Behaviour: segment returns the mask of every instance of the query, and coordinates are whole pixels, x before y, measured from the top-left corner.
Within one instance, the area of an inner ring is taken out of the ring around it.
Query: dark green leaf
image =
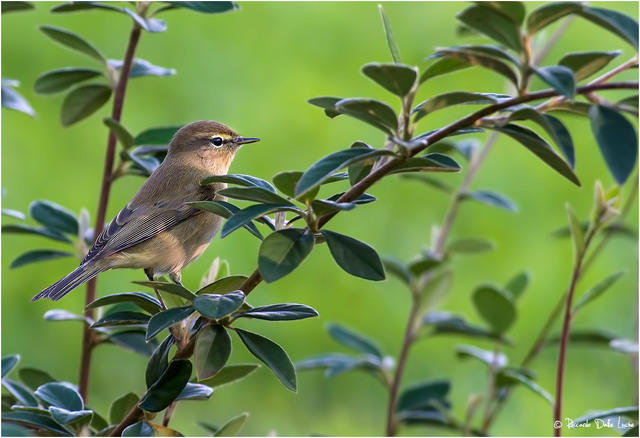
[[[351,237],[330,231],[326,230],[320,230],[327,243],[332,256],[338,265],[347,272],[355,276],[374,281],[379,281],[385,279],[384,269],[378,255],[374,249],[365,243]]]
[[[434,402],[439,404],[446,405],[445,399],[450,390],[450,382],[447,380],[434,380],[415,384],[405,390],[400,394],[397,405],[397,411],[410,410],[433,407]]]
[[[202,384],[194,383],[188,383],[185,387],[175,400],[206,400],[210,398],[213,393],[214,389]]]
[[[47,228],[70,234],[74,236],[78,234],[78,221],[75,215],[61,206],[50,201],[42,200],[31,202],[29,209],[29,214],[37,221]]]
[[[599,105],[593,105],[589,111],[589,115],[592,131],[597,141],[601,152],[608,167],[618,184],[622,185],[627,179],[633,170],[637,159],[637,150],[638,142],[635,130],[633,126],[626,118],[616,111],[605,106]]]
[[[198,380],[201,381],[212,377],[219,372],[229,359],[232,350],[231,339],[225,328],[219,325],[208,325],[199,331],[197,335],[194,351],[194,363]]]
[[[2,79],[1,92],[1,105],[3,108],[7,108],[22,112],[31,116],[35,116],[35,112],[23,96],[13,89],[12,86],[17,86],[19,82],[5,79]],[[7,3],[2,3],[3,5]]]
[[[508,362],[507,358],[504,354],[500,353],[496,355],[493,351],[485,350],[469,345],[461,345],[456,348],[456,353],[458,358],[464,359],[472,357],[484,363],[490,367],[494,367],[498,369],[504,368]]]
[[[125,302],[129,302],[133,303],[142,309],[152,314],[158,313],[161,309],[161,304],[156,298],[148,294],[140,292],[127,292],[123,293],[115,293],[97,299],[86,306],[86,309],[91,309],[113,304]]]
[[[103,119],[103,123],[111,130],[125,150],[134,146],[134,139],[132,135],[122,124],[110,117],[108,117]]]
[[[335,172],[341,169],[357,162],[385,155],[394,155],[394,152],[385,149],[371,150],[367,148],[356,147],[339,151],[331,154],[314,163],[309,169],[305,171],[298,181],[295,188],[295,196],[298,197],[316,188],[328,179]]]
[[[155,314],[149,319],[147,329],[146,339],[150,340],[163,330],[187,318],[195,311],[194,307],[190,306],[184,306],[172,308]]]
[[[617,104],[620,105],[638,108],[639,102],[639,97],[636,93],[636,95],[629,96],[617,101]],[[13,216],[20,219],[22,218],[19,216]]]
[[[46,249],[40,250],[34,250],[24,253],[19,256],[11,263],[10,268],[15,268],[23,266],[32,263],[39,262],[72,256],[75,255],[70,252]]]
[[[220,370],[216,375],[202,382],[208,386],[215,387],[220,386],[234,382],[243,378],[255,371],[260,365],[256,364],[235,364],[233,365],[228,365]]]
[[[50,310],[44,313],[43,318],[48,321],[76,321],[91,322],[84,315],[80,315],[69,312],[65,310]]]
[[[534,132],[521,126],[513,124],[508,124],[502,127],[492,128],[506,134],[519,142],[536,155],[552,168],[575,184],[580,186],[579,180],[569,165],[559,156],[552,149],[545,141]]]
[[[406,284],[410,284],[411,280],[411,274],[408,269],[406,265],[400,261],[390,256],[383,256],[382,261],[385,271],[393,275],[401,280]]]
[[[105,85],[93,84],[77,87],[66,96],[61,109],[61,121],[64,126],[69,126],[89,116],[103,106],[109,99],[112,92],[111,88]]]
[[[423,257],[409,264],[408,268],[412,275],[416,278],[440,265],[443,261],[441,259],[430,255],[425,254]]]
[[[513,277],[506,283],[504,287],[504,291],[509,293],[514,301],[519,298],[526,289],[530,281],[530,274],[526,271],[524,271],[519,273]]]
[[[139,401],[139,397],[134,393],[130,392],[119,397],[113,401],[109,409],[109,424],[116,424],[120,423],[125,416]]]
[[[51,8],[50,12],[55,13],[63,13],[99,9],[106,10],[110,11],[123,13],[123,8],[118,7],[107,4],[91,1],[74,1],[58,5]]]
[[[515,203],[500,193],[488,190],[475,190],[470,192],[466,192],[460,195],[460,199],[472,199],[481,203],[492,206],[504,209],[508,211],[516,212],[518,209]]]
[[[221,13],[234,10],[239,8],[238,4],[234,2],[228,1],[218,1],[214,2],[206,1],[173,1],[168,3],[176,7],[190,9],[197,12],[204,13]]]
[[[476,93],[457,91],[442,94],[432,97],[421,103],[413,110],[415,114],[414,119],[415,123],[427,115],[435,111],[451,106],[462,104],[491,104],[497,101],[490,95],[480,93]]]
[[[599,346],[609,347],[610,343],[614,340],[618,338],[618,336],[612,333],[606,331],[595,329],[573,329],[569,336],[569,344],[572,346],[576,346],[582,344],[591,344]],[[558,343],[560,340],[559,335],[551,338],[548,342],[550,344]]]
[[[567,112],[571,114],[575,114],[584,116],[588,115],[591,105],[586,102],[574,101],[572,102],[567,101],[563,102],[559,102],[552,107],[547,111],[558,111]]]
[[[277,174],[273,177],[273,181],[276,187],[282,192],[288,196],[295,197],[295,187],[303,172],[299,171],[285,171]],[[319,190],[319,186],[314,190],[312,190],[306,193],[302,200],[310,200],[314,199],[317,194]]]
[[[96,47],[79,35],[67,30],[53,26],[45,25],[40,26],[40,30],[53,40],[70,49],[84,54],[104,64],[107,62],[105,58]]]
[[[145,18],[139,15],[133,11],[127,8],[123,8],[123,12],[130,16],[137,25],[144,30],[151,33],[160,33],[166,31],[167,27],[165,21],[159,19],[153,18]]]
[[[205,293],[212,294],[224,294],[238,290],[248,277],[241,275],[231,275],[233,276],[224,277],[217,280],[203,287],[195,293],[198,295]]]
[[[246,317],[265,320],[273,321],[296,320],[309,318],[318,316],[318,312],[311,307],[302,304],[284,303],[282,304],[275,304],[257,307],[251,309],[238,315],[238,317]]]
[[[495,58],[499,58],[511,62],[520,68],[520,62],[517,57],[516,57],[506,50],[497,46],[491,45],[462,45],[453,47],[473,52],[477,52],[491,56]],[[510,96],[504,95],[499,95],[504,98],[508,98]],[[489,96],[493,93],[488,93]]]
[[[3,378],[10,373],[20,360],[20,354],[10,355],[2,357],[1,366],[1,377]]]
[[[155,281],[134,281],[133,283],[166,292],[170,294],[178,296],[186,299],[192,301],[195,299],[196,295],[187,289],[183,286],[177,284]]]
[[[392,93],[400,97],[404,97],[412,90],[417,78],[417,68],[399,64],[395,60],[396,64],[369,63],[362,67],[362,73]]]
[[[193,302],[193,307],[204,316],[214,319],[220,319],[230,314],[238,309],[243,303],[245,299],[245,295],[241,290],[236,291],[221,295],[222,294],[199,294]]]
[[[587,304],[597,298],[613,285],[615,282],[625,274],[625,271],[621,271],[610,275],[582,294],[574,306],[573,311],[574,313]]]
[[[33,435],[33,432],[29,429],[25,427],[7,421],[3,421],[1,427],[1,435],[5,437],[29,437]],[[20,3],[23,2],[6,2],[2,3],[3,13],[4,13],[5,4]]]
[[[628,407],[621,407],[608,410],[598,411],[588,414],[577,419],[573,420],[573,424],[577,426],[587,423],[593,423],[597,419],[605,419],[608,417],[619,417],[621,416],[626,417],[632,420],[637,420],[638,416],[638,406],[630,406]]]
[[[546,4],[534,10],[527,18],[527,26],[529,34],[534,34],[550,24],[570,14],[578,12],[582,9],[582,4],[578,2],[556,2],[552,3]]]
[[[346,202],[342,202],[340,203],[332,201],[326,200],[315,200],[311,202],[312,209],[318,218],[324,215],[341,211],[346,211],[351,210],[356,207],[356,203]]]
[[[2,14],[13,12],[22,11],[27,10],[34,9],[34,7],[30,2],[20,1],[9,1],[1,3],[1,10]],[[10,436],[3,433],[2,436]]]
[[[236,328],[236,332],[247,348],[254,356],[266,364],[283,384],[287,388],[295,392],[297,391],[296,375],[294,367],[287,353],[277,344],[267,338],[260,335]]]
[[[462,238],[454,241],[448,245],[445,252],[450,253],[455,253],[470,254],[484,252],[493,250],[494,246],[492,242],[486,239],[478,238]]]
[[[136,145],[164,145],[169,143],[172,139],[174,135],[182,126],[170,126],[164,127],[151,128],[144,131],[137,135],[134,140]]]
[[[396,416],[398,421],[410,425],[423,425],[444,427],[449,429],[458,430],[459,426],[453,423],[451,419],[450,419],[438,409],[431,408],[424,410],[415,410],[398,412]],[[482,436],[482,433],[474,432],[474,436]]]
[[[501,13],[509,18],[518,25],[522,25],[526,13],[524,3],[517,1],[477,1],[476,4],[482,7],[491,8]]]
[[[575,96],[576,88],[576,83],[573,72],[570,68],[559,65],[557,66],[549,66],[537,68],[534,69],[535,73],[546,83],[567,98],[571,100]]]
[[[264,189],[274,193],[276,192],[275,188],[270,183],[263,179],[254,176],[241,174],[229,174],[227,175],[213,175],[206,178],[201,181],[202,185],[219,182],[234,184],[247,187],[256,187]]]
[[[18,371],[19,378],[23,382],[29,387],[34,390],[43,384],[51,382],[57,380],[46,372],[35,368],[29,367],[23,367]],[[4,371],[4,365],[3,368]]]
[[[253,220],[264,215],[277,211],[292,211],[297,212],[301,211],[297,207],[293,207],[289,200],[285,203],[277,204],[258,204],[250,206],[238,211],[225,222],[220,233],[222,239],[237,229],[248,224]]]
[[[217,194],[240,200],[245,200],[269,204],[292,205],[288,200],[272,191],[259,187],[230,187],[217,191]]]
[[[377,100],[364,98],[350,98],[348,99],[343,99],[336,103],[335,107],[340,113],[348,115],[372,125],[389,135],[394,135],[398,127],[397,117],[394,110],[387,104]]]
[[[211,212],[225,218],[228,218],[232,216],[240,210],[239,208],[225,201],[200,201],[198,202],[188,202],[187,204],[199,209]],[[243,225],[251,234],[262,240],[262,236],[254,223],[250,221]]]
[[[163,77],[177,74],[175,69],[174,69],[157,66],[143,59],[136,59],[133,60],[130,73],[130,78],[133,78],[145,76],[156,76]],[[123,62],[119,60],[109,60],[108,62],[110,66],[118,70],[122,68]],[[145,143],[135,143],[138,144],[147,144]]]
[[[474,338],[483,339],[505,343],[509,343],[506,339],[482,327],[475,326],[470,324],[461,316],[451,314],[447,312],[441,312],[431,311],[424,316],[422,323],[424,327],[432,327],[432,330],[425,331],[427,336],[444,335],[459,335]]]
[[[135,329],[124,330],[109,334],[107,341],[148,357],[152,354],[157,344],[153,341],[148,343],[145,339],[146,330],[140,328],[133,328]]]
[[[149,359],[145,372],[145,379],[147,388],[151,387],[160,377],[164,373],[168,366],[168,356],[171,348],[174,343],[174,338],[172,334],[169,334],[154,350]]]
[[[39,429],[43,429],[50,432],[53,432],[58,435],[67,436],[72,436],[72,434],[65,428],[53,420],[50,416],[46,416],[38,413],[30,412],[19,412],[15,411],[13,412],[3,412],[2,415],[3,424],[5,420],[7,421],[16,422],[21,424],[25,424]],[[33,436],[32,432],[29,436]]]
[[[342,344],[363,353],[371,354],[381,359],[384,357],[382,350],[374,341],[344,326],[335,323],[327,324],[327,330],[332,337],[337,341]]]
[[[84,407],[83,400],[75,387],[68,383],[60,382],[51,382],[42,385],[35,390],[35,396],[47,405],[51,405],[73,411],[81,411]]]
[[[192,366],[190,360],[180,359],[175,359],[170,362],[168,367],[158,380],[148,389],[139,404],[142,409],[152,412],[158,412],[164,409],[172,403],[180,394],[187,384],[191,374]]]
[[[386,14],[383,9],[382,5],[378,5],[379,12],[380,14],[387,43],[390,52],[395,63],[399,63],[401,62],[398,48],[395,42],[390,23]]]
[[[353,203],[357,205],[370,203],[376,201],[376,198],[373,196],[365,193],[354,200],[350,201]],[[340,193],[333,195],[326,200],[328,200],[337,202],[344,193],[345,192],[341,193]]]
[[[310,253],[314,244],[314,238],[312,233],[305,229],[291,228],[277,231],[267,236],[262,243],[259,250],[258,263],[259,270],[266,282],[273,282],[292,272]]]
[[[357,370],[361,370],[379,375],[381,364],[379,359],[371,356],[364,358],[356,358],[342,354],[333,353],[304,360],[296,364],[296,370],[301,371],[316,369],[325,369],[324,377],[331,378],[348,371]]]
[[[99,320],[91,325],[92,328],[104,327],[119,326],[144,325],[149,321],[149,315],[140,312],[124,311],[118,311],[106,314]]]
[[[583,6],[581,11],[577,12],[582,17],[604,28],[617,35],[628,42],[638,51],[638,35],[639,33],[638,22],[632,18],[622,13],[613,10]]]
[[[453,72],[471,67],[471,64],[462,60],[448,57],[449,58],[443,58],[433,63],[425,69],[420,78],[420,83],[422,83],[428,79]]]
[[[249,416],[249,413],[245,412],[230,419],[217,430],[213,435],[214,437],[221,436],[237,436]]]
[[[123,431],[121,437],[151,437],[155,436],[155,432],[153,428],[149,423],[140,421],[126,427]]]
[[[499,333],[503,333],[514,323],[516,316],[516,309],[513,302],[508,294],[502,290],[492,285],[484,285],[475,289],[472,296],[474,306],[479,315],[490,325],[494,332]]]
[[[446,193],[452,193],[453,187],[437,178],[428,175],[420,174],[408,174],[406,175],[401,175],[403,179],[418,181],[435,188]]]
[[[590,76],[606,66],[615,58],[622,53],[620,50],[607,52],[600,51],[582,52],[570,53],[562,57],[558,64],[566,67],[572,70],[576,81],[579,81]]]
[[[554,401],[550,394],[538,385],[530,378],[517,370],[505,368],[499,371],[496,376],[496,382],[498,386],[509,385],[516,383],[520,383],[549,402],[553,406]]]
[[[26,407],[38,407],[38,402],[34,396],[34,394],[29,387],[19,382],[9,378],[2,378],[2,385],[10,394],[14,396],[16,400]]]
[[[456,48],[442,48],[438,49],[435,56],[439,57],[452,58],[463,63],[478,66],[492,70],[500,74],[510,80],[514,85],[518,83],[518,78],[514,71],[509,65],[498,59],[483,52],[471,50],[463,47]]]
[[[518,52],[522,49],[522,44],[519,29],[516,23],[502,13],[493,9],[477,5],[469,7],[456,16],[459,20],[469,27],[506,46]]]
[[[336,110],[335,105],[338,101],[342,100],[342,98],[336,97],[322,96],[324,97],[313,98],[308,100],[308,103],[318,107],[323,108],[325,113],[328,117],[333,118],[341,114]]]
[[[88,424],[90,422],[93,415],[93,411],[89,410],[71,411],[53,406],[49,406],[49,411],[53,419],[57,422],[62,425],[67,425],[75,427],[73,428],[78,428]]]
[[[43,94],[50,94],[63,91],[76,84],[103,74],[101,71],[93,69],[77,67],[68,67],[47,72],[41,75],[36,79],[34,87],[36,92]]]

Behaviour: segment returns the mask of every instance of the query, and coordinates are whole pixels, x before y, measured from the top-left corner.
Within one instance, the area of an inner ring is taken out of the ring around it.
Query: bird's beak
[[[249,138],[241,137],[237,137],[234,139],[234,143],[237,145],[242,145],[250,143],[252,143],[260,141],[260,139],[258,138]]]

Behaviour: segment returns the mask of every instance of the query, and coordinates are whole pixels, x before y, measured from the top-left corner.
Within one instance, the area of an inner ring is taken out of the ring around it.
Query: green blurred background
[[[165,34],[143,34],[137,56],[178,71],[177,76],[133,79],[129,85],[122,122],[135,134],[149,127],[212,119],[229,124],[244,136],[260,136],[263,142],[240,151],[230,171],[248,173],[268,179],[281,170],[303,170],[327,153],[347,147],[358,138],[380,148],[383,138],[377,130],[345,116],[331,120],[305,100],[322,95],[374,97],[398,104],[395,98],[362,76],[358,69],[368,61],[390,62],[375,3],[273,3],[241,2],[241,10],[221,15],[205,15],[179,9],[162,15],[169,27]],[[562,116],[573,134],[582,189],[573,186],[513,141],[500,137],[472,187],[501,190],[520,206],[516,215],[472,202],[463,206],[451,237],[485,236],[497,244],[494,252],[455,259],[455,284],[439,308],[465,314],[472,322],[481,323],[468,298],[475,285],[484,282],[502,283],[524,268],[532,274],[532,285],[518,304],[519,319],[509,333],[517,343],[506,351],[513,364],[519,363],[569,279],[572,254],[569,240],[551,239],[550,232],[566,223],[565,202],[570,202],[581,217],[588,217],[595,179],[612,184],[585,117]],[[107,108],[70,128],[63,128],[58,119],[62,96],[46,97],[33,93],[33,82],[41,72],[67,66],[90,66],[92,62],[49,41],[36,27],[48,23],[83,34],[110,58],[122,58],[131,22],[126,16],[104,12],[49,14],[52,3],[39,3],[33,11],[2,16],[2,76],[21,80],[20,91],[37,111],[36,119],[11,111],[2,111],[2,206],[25,211],[33,199],[50,199],[76,212],[85,207],[95,216],[107,131],[100,119],[108,114]],[[255,435],[380,435],[384,429],[385,390],[367,374],[349,373],[327,381],[319,371],[300,374],[298,394],[287,391],[264,366],[240,383],[218,389],[208,402],[180,402],[171,425],[185,434],[202,434],[196,418],[219,424],[244,410],[252,413],[242,434]],[[409,293],[394,278],[374,284],[348,275],[334,265],[326,247],[318,247],[297,271],[274,284],[263,284],[250,296],[253,305],[277,302],[302,302],[317,308],[320,318],[289,323],[245,322],[241,325],[264,333],[284,346],[295,362],[323,352],[344,351],[325,334],[325,323],[339,321],[378,340],[388,354],[398,355],[409,304]],[[77,266],[75,260],[65,259],[9,270],[10,261],[28,249],[56,246],[37,237],[2,235],[2,354],[21,353],[23,365],[42,367],[60,379],[76,382],[80,342],[80,324],[44,322],[43,312],[56,307],[80,313],[85,297],[81,288],[60,302],[29,302],[31,296]],[[441,221],[449,199],[438,191],[391,176],[370,190],[379,201],[339,216],[327,227],[371,243],[378,251],[407,261],[429,242],[432,225]],[[588,411],[630,405],[638,383],[628,357],[604,348],[570,347],[566,383],[565,414],[574,419]],[[603,328],[629,339],[635,335],[637,252],[633,240],[615,238],[579,287],[579,293],[614,271],[626,268],[628,274],[576,319],[575,328]],[[457,38],[455,16],[466,4],[452,2],[384,3],[405,63],[423,66],[435,47],[487,41],[479,37]],[[451,378],[454,414],[462,418],[469,392],[485,392],[486,368],[474,361],[456,361],[454,347],[465,339],[444,337],[417,343],[410,356],[403,386],[422,379]],[[106,415],[110,400],[128,391],[144,392],[144,357],[110,345],[97,348],[92,369],[91,406]],[[551,407],[528,390],[517,389],[492,431],[497,435],[547,435],[551,433]],[[243,230],[215,243],[182,274],[186,286],[195,288],[216,255],[229,260],[234,273],[250,273],[256,266],[258,241]],[[584,20],[576,19],[546,61],[552,65],[567,51],[622,49],[618,64],[634,54],[625,42]],[[488,71],[471,69],[434,79],[422,87],[418,99],[453,90],[504,92],[504,80]],[[99,294],[137,290],[129,281],[143,280],[143,272],[121,271],[103,273],[99,283]],[[108,210],[111,218],[131,197],[144,180],[128,176],[115,182]],[[552,392],[557,348],[546,348],[533,365],[542,387]],[[438,112],[422,122],[421,131],[437,128],[464,114],[468,106]],[[637,17],[637,2],[596,4]],[[236,338],[231,363],[254,361]],[[432,427],[402,428],[402,434],[430,435],[447,433]],[[616,431],[590,429],[567,432],[571,435],[610,435]],[[464,175],[444,175],[440,178],[457,186]],[[628,218],[628,224],[637,224],[637,203]],[[635,70],[620,76],[629,80],[638,74]],[[529,11],[542,3],[528,3]]]

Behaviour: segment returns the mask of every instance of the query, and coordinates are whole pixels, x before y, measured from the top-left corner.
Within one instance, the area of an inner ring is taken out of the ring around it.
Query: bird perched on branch
[[[221,182],[201,186],[200,181],[207,176],[226,174],[237,151],[242,145],[259,141],[259,139],[240,137],[226,125],[211,121],[198,121],[182,127],[172,138],[165,160],[151,175],[132,199],[104,229],[95,241],[78,268],[60,280],[34,296],[31,301],[47,298],[57,300],[100,273],[115,268],[142,268],[151,280],[155,275],[168,274],[173,281],[180,284],[181,269],[202,254],[214,237],[221,225],[223,218],[212,213],[196,209],[186,203],[192,201],[225,200],[215,192],[225,187]]]

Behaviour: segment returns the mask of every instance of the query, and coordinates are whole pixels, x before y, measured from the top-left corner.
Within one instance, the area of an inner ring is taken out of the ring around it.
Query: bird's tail
[[[77,287],[93,278],[106,269],[91,263],[81,265],[73,271],[63,278],[34,296],[30,301],[36,301],[43,298],[47,298],[56,301]]]

